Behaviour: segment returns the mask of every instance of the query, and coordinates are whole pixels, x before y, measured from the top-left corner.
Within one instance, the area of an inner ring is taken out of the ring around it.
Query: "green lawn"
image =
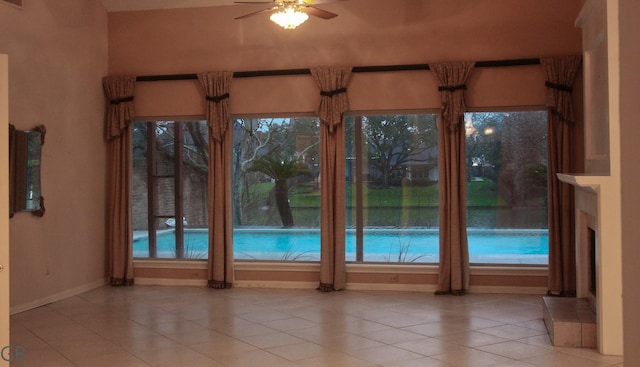
[[[380,188],[365,187],[365,222],[367,226],[378,227],[437,227],[439,214],[437,185],[422,187],[393,187],[384,189]],[[498,186],[492,180],[468,182],[468,209],[467,224],[472,227],[483,228],[503,227],[508,228],[544,228],[546,221],[546,207],[538,205],[522,208],[510,208],[498,194]],[[319,212],[320,202],[319,191],[314,188],[312,184],[305,184],[292,189],[289,197],[295,219],[296,226],[318,227],[320,219]],[[257,216],[250,216],[244,225],[269,225],[278,226],[280,220],[273,202],[273,183],[262,183],[251,186],[251,202],[243,208],[249,212],[260,210],[265,203],[272,202],[270,211]],[[354,185],[348,184],[347,189],[346,216],[348,226],[354,226],[355,190]],[[270,202],[268,196],[272,195]]]
[[[419,207],[438,206],[438,185],[432,185],[424,187],[404,187],[374,188],[364,187],[364,196],[365,206],[374,207],[396,207],[400,206]],[[486,180],[484,181],[475,181],[467,183],[468,195],[467,201],[469,206],[505,206],[505,201],[498,197],[497,185],[492,181]],[[290,198],[291,207],[319,207],[320,203],[319,191],[315,191],[310,185],[302,185],[291,190]],[[252,186],[252,196],[266,201],[274,185],[273,183],[260,183]],[[354,184],[348,184],[346,193],[347,201],[353,202],[355,198],[355,188]]]

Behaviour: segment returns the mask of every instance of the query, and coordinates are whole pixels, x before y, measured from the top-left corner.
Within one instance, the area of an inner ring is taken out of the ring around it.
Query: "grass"
[[[411,262],[418,262],[422,258],[426,256],[425,254],[419,255],[420,254],[409,255],[409,251],[411,246],[411,241],[405,243],[402,241],[398,241],[398,253],[392,257],[391,250],[389,256],[385,256],[386,262],[396,262],[400,263]]]
[[[418,187],[396,187],[384,188],[364,187],[364,208],[363,218],[365,226],[380,227],[410,227],[415,226],[431,228],[437,228],[439,222],[438,185]],[[482,181],[472,181],[467,183],[468,194],[467,199],[468,210],[467,223],[471,227],[487,228],[500,227],[539,228],[547,222],[543,195],[540,200],[534,199],[527,202],[529,208],[511,208],[504,199],[500,198],[499,186],[493,181],[486,179]],[[320,192],[310,183],[292,188],[289,198],[296,226],[320,227]],[[254,200],[247,212],[253,213],[266,202],[273,187],[274,183],[261,183],[252,186],[251,198]],[[271,225],[276,226],[280,224],[274,204],[272,202],[270,212],[262,212],[257,216],[249,215],[243,225]],[[346,216],[347,226],[355,226],[356,217],[355,208],[355,185],[348,183],[346,190]]]
[[[438,205],[438,185],[420,187],[402,187],[376,188],[364,187],[363,197],[365,206],[374,207],[396,207],[400,206],[419,207],[429,207]],[[481,206],[486,207],[506,205],[506,201],[499,197],[496,183],[489,180],[482,181],[467,182],[467,205],[472,206]],[[302,185],[293,189],[289,196],[291,207],[320,207],[320,192],[314,190],[307,185]],[[252,186],[252,197],[267,199],[272,188],[274,183],[261,183]],[[355,202],[355,184],[348,184],[346,188],[347,201]]]

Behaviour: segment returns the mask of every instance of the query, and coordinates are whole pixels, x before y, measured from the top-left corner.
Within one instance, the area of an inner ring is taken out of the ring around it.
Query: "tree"
[[[528,200],[539,201],[546,193],[546,111],[524,111],[522,112],[479,112],[466,114],[466,138],[467,172],[473,176],[489,178],[497,183],[501,198],[510,205],[516,205],[521,204]]]
[[[546,168],[547,154],[547,147],[546,138],[547,134],[546,115],[545,111],[511,113],[506,116],[502,135],[503,139],[502,160],[505,166],[501,171],[500,183],[509,185],[511,192],[510,203],[520,205],[530,202],[544,203],[539,199],[546,196],[546,184],[547,172]]]
[[[305,164],[299,162],[293,159],[283,157],[278,154],[268,154],[262,156],[254,161],[247,171],[252,172],[259,172],[266,175],[275,181],[275,196],[277,208],[282,222],[283,227],[288,228],[294,226],[293,218],[289,202],[289,189],[288,180],[299,175],[311,175],[311,173]]]
[[[363,130],[368,148],[372,166],[376,168],[380,177],[382,187],[389,187],[392,173],[396,170],[408,164],[428,164],[435,165],[436,155],[433,150],[437,145],[436,115],[390,115],[388,116],[368,116],[363,119]]]
[[[265,225],[270,221],[268,216],[258,216],[252,215],[259,209],[264,209],[264,193],[260,190],[255,190],[255,185],[264,181],[265,175],[250,174],[249,168],[264,155],[278,155],[282,157],[289,157],[293,160],[305,164],[315,177],[319,166],[319,120],[315,118],[258,118],[256,119],[236,119],[233,124],[234,134],[233,152],[234,176],[234,221],[236,225]]]
[[[466,147],[466,154],[467,174],[470,176],[478,176],[490,178],[495,181],[497,180],[496,173],[500,171],[502,160],[502,136],[505,114],[501,112],[499,113],[487,112],[465,113]]]
[[[175,156],[175,145],[178,144],[178,149],[182,149],[183,163],[196,171],[206,180],[208,169],[208,130],[206,121],[196,121],[156,121],[147,126],[147,124],[136,124],[134,130],[134,152],[146,150],[147,138],[147,129],[150,128],[154,129],[155,135],[155,149],[158,154],[173,160]],[[176,142],[176,129],[180,129],[182,136],[181,140]]]

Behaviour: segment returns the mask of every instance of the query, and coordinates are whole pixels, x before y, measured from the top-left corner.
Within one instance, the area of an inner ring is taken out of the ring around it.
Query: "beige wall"
[[[8,53],[10,62],[9,69],[9,120],[20,129],[28,129],[38,124],[45,124],[47,131],[42,160],[42,184],[46,213],[41,219],[26,213],[17,213],[10,221],[11,275],[11,304],[14,311],[38,305],[101,284],[105,277],[104,214],[105,168],[105,146],[102,140],[104,103],[101,86],[101,77],[107,74],[107,15],[99,1],[74,0],[24,1],[23,10],[0,3],[0,53]]]
[[[640,247],[637,242],[640,237],[640,171],[640,154],[638,154],[638,138],[640,134],[640,125],[637,120],[640,115],[640,94],[637,89],[640,84],[640,74],[637,69],[640,65],[640,51],[637,46],[640,38],[640,24],[637,20],[640,15],[640,3],[636,0],[620,0],[620,79],[621,83],[620,102],[621,165],[622,225],[623,307],[624,341],[625,365],[634,366],[640,365],[640,314],[636,311],[640,309],[640,283],[638,283],[638,270],[640,263]]]
[[[236,22],[233,18],[260,8],[258,6],[227,6],[211,8],[109,13],[109,72],[142,75],[188,73],[216,70],[236,71],[301,68],[323,65],[344,65],[361,66],[424,63],[455,60],[490,60],[534,57],[581,52],[580,32],[573,25],[583,0],[474,0],[452,1],[378,0],[352,0],[324,5],[325,9],[339,13],[338,17],[329,21],[311,19],[294,31],[286,31],[273,24],[265,14]],[[352,110],[420,109],[439,107],[439,97],[432,73],[426,71],[365,74],[354,74],[349,92]],[[233,79],[231,107],[234,114],[280,112],[310,112],[315,110],[320,95],[310,76]],[[469,81],[468,102],[471,107],[538,105],[544,104],[544,73],[539,66],[477,69]],[[201,94],[196,81],[138,83],[136,90],[136,111],[139,116],[200,115],[203,111]]]

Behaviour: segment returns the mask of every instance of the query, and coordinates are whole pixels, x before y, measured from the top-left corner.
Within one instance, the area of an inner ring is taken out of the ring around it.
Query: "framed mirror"
[[[9,125],[9,185],[10,196],[9,201],[11,218],[17,212],[26,211],[40,217],[44,215],[45,210],[44,205],[44,200],[41,193],[41,155],[42,147],[44,143],[46,130],[44,125],[37,126],[31,130],[17,130],[14,125]]]

